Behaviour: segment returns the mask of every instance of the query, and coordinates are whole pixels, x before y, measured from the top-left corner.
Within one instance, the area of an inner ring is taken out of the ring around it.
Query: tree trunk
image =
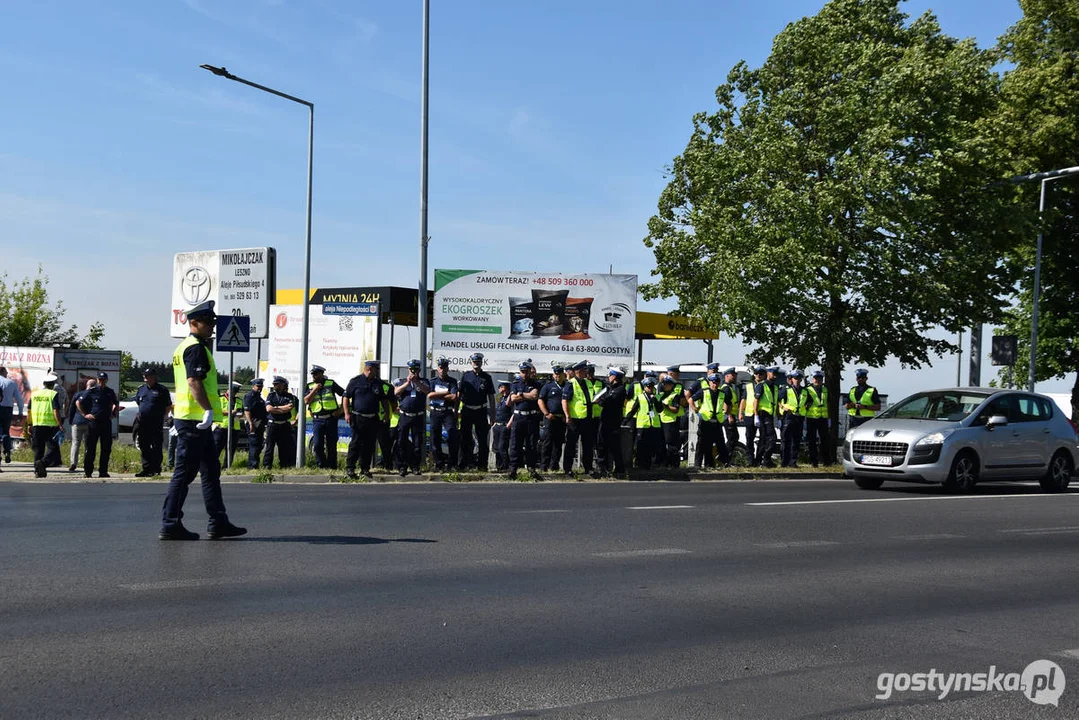
[[[838,435],[840,424],[840,413],[844,412],[841,401],[845,391],[840,385],[841,380],[840,376],[842,367],[841,354],[839,348],[826,348],[823,367],[825,374],[825,384],[829,392],[829,398],[828,417],[832,419],[831,426],[829,430],[831,445],[836,451],[836,457],[829,458],[829,465],[841,461],[841,457],[839,453],[841,446],[838,441]]]

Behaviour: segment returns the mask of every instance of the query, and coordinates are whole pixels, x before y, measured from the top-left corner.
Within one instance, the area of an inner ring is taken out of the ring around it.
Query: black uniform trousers
[[[338,427],[338,418],[332,414],[312,418],[313,435],[312,439],[315,458],[317,468],[337,469],[338,465],[338,458],[337,445],[339,436]]]
[[[509,453],[510,431],[503,422],[495,422],[492,427],[492,440],[496,466],[496,471],[501,472],[506,471],[509,466]]]
[[[755,465],[766,467],[775,467],[771,459],[776,443],[776,437],[774,419],[773,414],[762,411],[758,411],[758,416],[760,420],[759,430],[760,434],[755,461]]]
[[[142,467],[142,473],[159,474],[162,468],[163,454],[163,437],[164,415],[156,416],[140,417],[139,421],[138,436]]]
[[[251,469],[257,468],[263,451],[266,429],[266,420],[258,419],[254,419],[249,426],[248,439],[248,468]]]
[[[45,477],[47,473],[46,467],[47,467],[46,457],[53,438],[60,428],[56,426],[35,425],[33,428],[31,439],[31,444],[34,456],[34,468],[36,477]]]
[[[210,531],[216,527],[223,528],[229,524],[220,486],[220,456],[213,439],[211,429],[197,430],[198,421],[176,419],[173,423],[177,433],[175,465],[162,510],[162,531],[171,531],[180,526],[183,515],[182,508],[187,496],[189,487],[196,474],[200,475],[203,499],[208,516]]]
[[[380,467],[385,470],[392,470],[394,465],[393,443],[396,436],[396,427],[392,432],[388,420],[380,420],[378,424],[377,435],[377,443],[381,457],[380,458]]]
[[[636,440],[636,467],[643,469],[650,469],[653,465],[657,455],[657,449],[661,452],[664,445],[662,430],[660,427],[637,427]]]
[[[453,469],[457,466],[457,460],[459,452],[456,414],[453,409],[442,407],[433,407],[430,411],[431,453],[433,461],[433,465],[436,470]],[[446,433],[446,446],[448,446],[448,452],[444,451],[443,429]]]
[[[604,422],[601,417],[598,428],[596,449],[597,459],[597,470],[604,475],[608,474],[613,463],[614,473],[620,475],[624,474],[625,470],[621,438],[621,418]]]
[[[669,467],[679,467],[681,460],[681,436],[678,418],[670,422],[662,422],[662,431],[665,448],[662,463]]]
[[[739,436],[737,422],[733,421],[723,423],[723,430],[725,434],[728,462],[733,458],[734,451],[739,441]]]
[[[266,442],[262,462],[262,468],[272,468],[275,447],[277,451],[279,465],[281,468],[294,467],[295,463],[295,443],[291,425],[287,422],[269,422],[266,429]]]
[[[585,471],[591,473],[593,469],[593,461],[597,428],[597,418],[588,418],[567,419],[567,424],[562,467],[564,473],[571,473],[579,441],[581,446],[581,464]]]
[[[835,464],[836,460],[835,454],[831,447],[829,430],[827,418],[806,418],[809,460],[812,466],[816,467],[820,464],[829,465]]]
[[[93,421],[89,424],[86,442],[86,448],[84,460],[84,472],[88,476],[93,472],[99,441],[101,446],[101,452],[99,468],[99,473],[107,473],[109,460],[113,443],[111,419],[103,421]]]
[[[487,469],[490,450],[488,435],[491,428],[487,405],[477,409],[472,409],[464,407],[460,408],[460,439],[459,444],[458,467],[462,469],[473,467],[483,470]]]
[[[352,436],[349,444],[346,462],[346,468],[348,472],[354,472],[358,462],[361,471],[366,473],[371,469],[375,448],[380,430],[384,424],[378,420],[377,415],[368,416],[352,413],[350,427],[351,425]]]
[[[531,413],[515,412],[510,432],[509,472],[513,473],[520,467],[524,466],[533,471],[538,471],[539,454],[538,450],[539,432],[539,420],[541,416],[537,410]]]
[[[225,427],[214,427],[212,430],[212,435],[219,457],[224,449],[225,451],[228,441],[228,429]],[[230,463],[230,458],[234,456],[240,430],[234,426],[232,436],[232,441],[223,461],[224,465]]]
[[[749,415],[744,417],[742,423],[745,430],[745,438],[746,454],[748,465],[752,466],[756,465],[755,446],[755,440],[757,433],[757,427],[755,421],[755,416]]]
[[[402,411],[399,418],[396,457],[396,466],[399,471],[409,469],[419,474],[424,453],[425,435],[425,413],[421,412],[411,415]]]
[[[788,467],[796,466],[803,433],[803,427],[804,417],[789,413],[784,416],[781,434],[782,440],[782,452],[781,457],[783,466]]]
[[[708,422],[701,420],[698,425],[697,449],[695,455],[694,462],[695,466],[715,467],[717,458],[721,465],[729,464],[730,457],[728,448],[724,441],[723,426],[717,421]]]
[[[543,436],[541,444],[541,453],[540,466],[544,471],[553,470],[557,471],[560,465],[566,436],[566,423],[564,415],[558,414],[549,419],[545,418],[542,422]]]

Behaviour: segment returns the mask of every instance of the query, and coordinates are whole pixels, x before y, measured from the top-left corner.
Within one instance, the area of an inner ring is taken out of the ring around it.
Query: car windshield
[[[885,418],[949,421],[958,422],[966,418],[990,396],[988,394],[957,390],[950,391],[936,391],[916,394],[890,407],[877,417]]]

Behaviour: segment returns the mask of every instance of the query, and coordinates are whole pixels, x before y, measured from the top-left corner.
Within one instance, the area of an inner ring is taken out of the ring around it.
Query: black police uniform
[[[598,427],[596,449],[598,472],[605,475],[610,472],[612,461],[615,475],[622,476],[625,472],[624,459],[621,438],[621,429],[626,399],[626,387],[622,381],[607,385],[606,392],[596,401],[602,407]]]
[[[470,370],[464,373],[458,385],[460,396],[460,428],[458,466],[462,469],[473,467],[485,471],[488,467],[489,449],[488,435],[490,428],[489,400],[495,393],[494,381],[489,374],[481,369],[480,371]]]
[[[512,409],[509,404],[508,395],[497,400],[495,404],[495,420],[492,427],[492,440],[496,465],[496,471],[503,472],[509,468],[509,448],[510,432],[507,425],[512,417]]]
[[[389,414],[384,406],[380,406],[379,425],[377,439],[377,443],[380,455],[380,467],[388,472],[394,468],[394,445],[397,433],[397,427],[391,428],[390,423],[392,414],[397,408],[397,401],[393,393],[393,388],[391,384],[380,378],[378,382],[382,383],[384,396],[388,398],[390,407]]]
[[[266,408],[266,402],[262,396],[260,390],[252,389],[245,396],[243,400],[243,409],[245,413],[250,415],[250,421],[248,425],[248,469],[257,468],[263,451],[268,415]]]
[[[541,388],[539,397],[543,402],[550,417],[544,417],[541,427],[541,453],[540,466],[543,471],[558,470],[561,460],[566,433],[566,420],[562,405],[562,386],[555,379],[551,379]]]
[[[459,454],[457,420],[457,400],[447,400],[441,397],[429,399],[428,403],[430,410],[431,453],[435,470],[439,471],[456,468]],[[443,380],[437,373],[428,380],[432,392],[444,391],[456,396],[459,388],[457,380],[448,374]],[[444,452],[443,439],[443,431],[445,430],[449,453]]]
[[[725,418],[724,411],[724,404],[727,400],[727,395],[721,387],[713,391],[706,382],[691,395],[699,410],[707,392],[715,415],[710,421],[698,417],[698,434],[696,450],[693,463],[697,467],[714,467],[716,463],[713,453],[714,448],[721,464],[725,465],[729,464],[729,450],[723,439],[722,424]]]
[[[590,381],[579,376],[567,381],[562,389],[562,395],[568,407],[572,405],[574,394],[583,393],[586,400],[586,418],[567,418],[567,426],[562,467],[565,474],[571,474],[579,442],[581,446],[581,463],[585,472],[591,473],[593,469],[597,424],[592,412],[592,392],[589,385]]]
[[[636,467],[643,469],[650,469],[664,447],[663,428],[650,426],[642,427],[638,425],[635,447],[636,455]],[[651,413],[658,418],[664,407],[657,394],[649,394],[646,390],[642,390],[641,394],[637,395],[626,415],[636,418],[641,413],[646,414]]]
[[[291,423],[290,414],[276,414],[269,412],[269,408],[282,407],[292,405],[292,412],[296,412],[295,397],[286,391],[281,393],[271,390],[266,399],[266,404],[268,415],[268,422],[266,430],[266,442],[262,462],[264,468],[272,467],[275,447],[277,451],[279,466],[283,468],[294,466],[296,449],[294,435]]]
[[[145,384],[138,389],[135,399],[138,404],[138,414],[139,424],[138,435],[142,466],[142,475],[156,475],[161,472],[163,456],[163,431],[166,414],[171,403],[171,396],[167,388],[156,382],[153,387]]]
[[[321,384],[321,388],[315,394],[308,406],[309,411],[316,403],[321,404],[317,411],[309,412],[312,422],[312,442],[316,464],[320,468],[336,469],[338,465],[338,457],[337,445],[339,436],[338,423],[341,412],[337,397],[343,394],[344,390],[336,381],[324,377],[321,383],[313,381],[307,383],[305,394],[310,394],[316,386]],[[327,403],[333,407],[326,409]]]
[[[427,394],[431,391],[429,385],[419,376],[412,378],[406,378],[394,391],[399,403],[399,415],[396,466],[399,473],[405,475],[410,470],[414,473],[419,474],[424,455]]]
[[[112,408],[118,404],[115,394],[111,388],[99,385],[86,391],[81,402],[82,407],[87,409],[94,417],[89,426],[86,443],[86,451],[84,461],[84,473],[87,478],[92,475],[98,443],[102,446],[99,466],[99,474],[108,477],[108,465],[113,442],[112,431]]]
[[[790,412],[784,412],[781,434],[781,464],[785,467],[796,467],[804,427],[804,418],[800,415]],[[788,386],[784,390],[784,402],[800,407],[801,397],[805,390],[801,387]]]
[[[518,468],[525,466],[533,473],[538,472],[539,457],[538,448],[540,413],[538,407],[538,400],[522,399],[513,400],[513,420],[510,430],[509,475],[513,478]],[[510,395],[529,393],[535,390],[538,397],[539,384],[531,378],[526,379],[519,377],[511,384]]]
[[[736,379],[735,383],[724,383],[719,387],[724,394],[724,401],[728,406],[728,414],[723,421],[728,461],[729,462],[739,441],[738,424],[738,411],[741,400],[741,391]]]
[[[774,381],[767,380],[756,384],[754,392],[758,404],[756,413],[759,420],[759,433],[755,461],[755,465],[763,467],[774,467],[772,456],[776,442],[775,424],[773,412],[778,409],[778,390],[776,390]],[[771,395],[775,404],[772,413],[761,409],[760,402],[766,387],[771,388]]]
[[[380,429],[382,424],[379,419],[380,410],[386,398],[383,381],[374,376],[369,378],[361,373],[350,380],[344,392],[344,399],[348,401],[352,436],[347,453],[346,468],[348,473],[353,474],[358,463],[362,473],[369,474]]]

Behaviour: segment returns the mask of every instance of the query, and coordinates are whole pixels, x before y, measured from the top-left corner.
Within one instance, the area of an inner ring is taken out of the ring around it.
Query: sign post
[[[226,396],[227,406],[224,410],[226,426],[226,467],[231,469],[233,457],[233,414],[235,407],[235,393],[233,389],[234,357],[235,352],[250,352],[250,318],[246,316],[218,315],[216,331],[216,352],[228,351],[230,356],[229,363],[228,386]]]
[[[246,316],[250,318],[250,338],[267,338],[269,329],[269,307],[276,293],[276,251],[271,247],[177,253],[174,258],[170,320],[170,333],[173,338],[187,336],[186,318],[182,309],[209,300],[215,300],[217,312],[223,315]]]

